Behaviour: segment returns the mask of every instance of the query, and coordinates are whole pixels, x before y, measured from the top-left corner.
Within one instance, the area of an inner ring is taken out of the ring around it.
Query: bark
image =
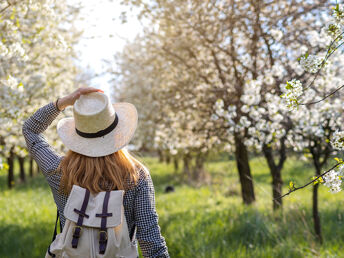
[[[313,205],[312,209],[314,224],[314,228],[317,240],[322,244],[323,242],[321,227],[321,223],[320,218],[318,207],[318,189],[319,185],[317,184],[313,186]],[[321,166],[319,160],[320,159],[314,159],[314,163],[316,170],[316,174],[317,176],[321,175]]]
[[[282,202],[282,198],[280,198],[282,194],[282,190],[283,182],[281,172],[283,165],[284,161],[282,162],[281,163],[281,158],[279,163],[277,166],[274,160],[273,152],[272,148],[267,146],[268,145],[264,145],[263,148],[263,152],[268,164],[271,176],[272,176],[272,186],[273,206],[273,210],[275,211],[282,207],[283,203]]]
[[[189,154],[185,154],[187,155],[184,155],[183,160],[183,174],[186,175],[187,175],[187,180],[190,181],[191,181],[191,175],[190,166],[191,156]]]
[[[317,141],[315,145],[310,147],[310,151],[312,155],[314,167],[315,167],[316,176],[317,176],[321,175],[321,171],[323,166],[325,165],[327,161],[330,156],[331,150],[331,145],[328,143],[325,147],[325,149],[322,149],[322,147],[319,143]],[[318,193],[318,189],[319,185],[317,184],[313,186],[313,205],[312,210],[314,225],[314,229],[316,237],[320,244],[324,243],[323,242],[320,217],[318,207],[318,200],[319,198]]]
[[[248,153],[246,147],[242,141],[242,139],[237,135],[234,136],[235,142],[235,154],[237,166],[238,171],[241,185],[241,188],[243,203],[248,205],[254,202],[255,200],[254,187],[249,164]]]
[[[164,161],[163,154],[161,150],[158,150],[159,162],[162,163]]]
[[[34,169],[33,165],[34,165],[32,157],[31,156],[29,161],[30,163],[29,170],[29,174],[32,179],[33,176],[33,171]]]
[[[14,154],[12,148],[9,155],[9,157],[7,157],[7,162],[9,167],[8,168],[8,188],[11,189],[14,185]]]
[[[177,157],[174,157],[173,160],[174,166],[174,170],[176,173],[179,169],[179,161]]]
[[[38,174],[41,172],[39,167],[37,163],[38,162],[34,162],[35,164],[36,170],[35,168],[35,173]]]
[[[25,168],[24,165],[25,158],[23,157],[18,156],[18,160],[20,168],[20,178],[21,182],[26,182]]]
[[[171,158],[169,154],[166,154],[165,156],[165,160],[166,164],[170,164]]]
[[[203,180],[205,177],[204,162],[205,158],[204,155],[199,154],[196,156],[195,165],[192,174],[192,179],[198,182],[203,181]]]

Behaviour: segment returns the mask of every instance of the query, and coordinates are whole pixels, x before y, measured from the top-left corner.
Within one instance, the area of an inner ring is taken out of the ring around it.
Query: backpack
[[[53,241],[46,252],[46,258],[54,257],[59,258],[73,258],[77,257],[84,258],[107,258],[109,257],[138,258],[138,253],[136,245],[130,240],[126,218],[124,213],[123,200],[124,191],[120,190],[101,192],[92,195],[89,190],[73,184],[72,190],[68,198],[64,211],[65,219],[66,217],[65,225],[61,233],[56,236],[56,224]]]

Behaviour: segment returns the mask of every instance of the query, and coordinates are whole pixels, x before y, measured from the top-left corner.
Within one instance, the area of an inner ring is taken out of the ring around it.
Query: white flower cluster
[[[344,22],[344,5],[342,4],[337,4],[335,8],[334,7],[333,16],[338,24],[342,24],[343,26]]]
[[[271,29],[270,31],[271,35],[276,41],[280,41],[283,37],[283,32],[281,30],[277,29]]]
[[[300,64],[304,70],[311,73],[315,73],[320,69],[323,64],[324,59],[315,55],[305,55],[300,58]]]
[[[344,150],[344,131],[336,131],[333,135],[333,137],[331,143],[333,147],[334,148],[340,150]]]
[[[247,82],[244,87],[244,93],[241,97],[241,101],[246,104],[250,106],[253,105],[257,105],[261,100],[261,94],[260,94],[262,82],[257,80],[252,80],[248,82]]]
[[[324,181],[324,183],[323,183],[325,186],[330,188],[330,190],[328,190],[332,193],[337,193],[341,191],[342,190],[341,187],[342,182],[343,172],[344,165],[340,165],[337,169],[332,170],[328,173],[322,177]]]
[[[298,106],[300,97],[303,93],[302,83],[298,80],[294,79],[290,81],[287,81],[286,88],[285,86],[286,91],[281,97],[286,100],[289,110],[295,110]]]
[[[341,34],[342,30],[341,25],[332,22],[328,24],[322,29],[326,31],[324,32],[333,39],[335,39]]]
[[[227,109],[224,109],[224,102],[222,99],[219,99],[215,102],[214,106],[215,112],[216,113],[211,115],[211,120],[215,121],[216,120],[220,117],[226,120],[226,125],[230,126],[234,126],[235,124],[234,120],[233,120],[236,116],[237,115],[235,106],[231,105],[228,106]]]

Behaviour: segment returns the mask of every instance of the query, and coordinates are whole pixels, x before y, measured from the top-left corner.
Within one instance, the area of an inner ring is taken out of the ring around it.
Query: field
[[[344,232],[343,228],[344,216],[343,193],[335,194],[329,193],[327,188],[320,186],[320,210],[324,242],[323,246],[319,246],[313,236],[313,226],[311,216],[311,187],[292,194],[284,199],[283,212],[272,213],[270,177],[264,158],[255,158],[251,160],[257,202],[249,208],[242,204],[236,168],[234,161],[214,160],[207,162],[206,167],[212,178],[212,184],[196,187],[190,187],[179,180],[181,172],[174,172],[172,165],[158,163],[156,158],[144,158],[144,162],[150,170],[156,190],[156,202],[162,234],[166,240],[171,257],[333,257],[344,257],[343,246]],[[2,172],[0,179],[0,258],[26,257],[31,258],[44,256],[46,248],[51,240],[56,214],[56,209],[49,188],[42,175],[36,176],[25,184],[17,184],[14,190],[7,190],[6,183],[6,175]],[[308,180],[313,174],[312,166],[294,158],[288,160],[283,172],[283,176],[286,192],[289,180],[294,180],[299,185]],[[164,193],[164,188],[170,184],[175,185],[175,193]]]

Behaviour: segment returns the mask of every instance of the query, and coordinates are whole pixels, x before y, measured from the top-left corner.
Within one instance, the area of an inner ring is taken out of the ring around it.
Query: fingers
[[[93,92],[99,92],[104,93],[104,91],[103,91],[100,89],[99,89],[92,87],[81,87],[83,88],[79,88],[79,92],[81,95],[86,94]]]

